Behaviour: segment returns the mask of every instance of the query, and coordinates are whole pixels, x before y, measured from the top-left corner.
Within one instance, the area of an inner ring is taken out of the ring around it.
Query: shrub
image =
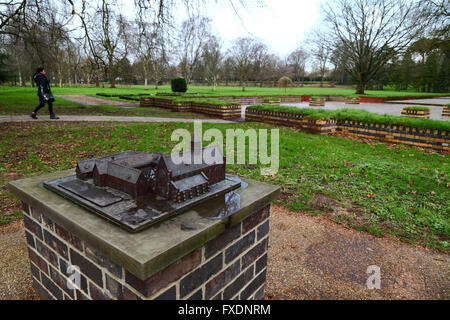
[[[187,91],[187,83],[185,79],[183,78],[175,78],[171,79],[171,87],[173,92],[183,92],[183,93]]]
[[[278,80],[278,86],[285,89],[285,93],[288,87],[293,87],[293,81],[288,77],[284,76]]]

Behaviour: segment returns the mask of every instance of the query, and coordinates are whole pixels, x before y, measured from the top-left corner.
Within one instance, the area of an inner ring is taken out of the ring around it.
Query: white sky
[[[285,57],[307,39],[310,30],[319,24],[320,12],[320,3],[324,0],[262,0],[266,6],[259,7],[255,4],[247,6],[244,10],[241,5],[237,5],[238,15],[228,3],[228,0],[204,1],[208,4],[201,7],[201,14],[208,17],[212,20],[213,31],[217,31],[223,42],[223,49],[230,47],[232,41],[240,37],[253,37],[261,41],[267,45],[270,52],[277,54],[281,57]],[[121,12],[130,19],[134,19],[135,15],[134,8],[134,0],[116,0],[120,7]],[[187,17],[185,8],[181,0],[178,0],[179,4],[175,10],[174,14],[180,22]],[[233,1],[237,4],[237,0]]]
[[[320,0],[265,0],[266,7],[260,8],[250,8],[246,11],[240,10],[237,16],[232,8],[228,6],[210,5],[206,10],[206,14],[213,20],[213,27],[217,30],[224,42],[224,47],[227,48],[233,40],[239,37],[253,36],[266,44],[271,52],[278,54],[282,57],[286,56],[300,45],[308,36],[309,30],[319,22],[320,8]]]

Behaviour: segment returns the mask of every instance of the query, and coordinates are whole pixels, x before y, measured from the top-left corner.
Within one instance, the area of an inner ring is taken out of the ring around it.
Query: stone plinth
[[[11,182],[8,187],[23,203],[23,213],[31,270],[35,287],[42,297],[48,299],[93,299],[149,299],[153,300],[190,299],[263,299],[266,275],[270,202],[279,195],[279,187],[248,180],[243,180],[248,186],[237,191],[237,197],[230,206],[223,207],[236,213],[221,219],[216,216],[224,202],[220,199],[198,205],[189,211],[136,234],[132,234],[46,189],[42,186],[42,182],[74,174],[74,170],[70,170]],[[80,271],[79,287],[71,288],[67,287],[67,279],[75,274],[69,266],[77,266]]]

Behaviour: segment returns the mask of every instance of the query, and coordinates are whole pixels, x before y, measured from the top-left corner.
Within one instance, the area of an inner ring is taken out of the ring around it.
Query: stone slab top
[[[196,206],[188,211],[138,233],[130,233],[76,204],[43,187],[43,182],[69,176],[75,174],[75,169],[42,175],[10,182],[8,186],[14,195],[31,206],[46,213],[55,222],[103,253],[110,259],[143,281],[211,240],[228,228],[240,222],[255,211],[267,205],[278,197],[280,192],[280,187],[251,180],[242,179],[248,186],[237,191],[240,202],[240,208],[233,214],[222,219],[212,219],[209,215],[213,208],[221,205],[212,200]]]

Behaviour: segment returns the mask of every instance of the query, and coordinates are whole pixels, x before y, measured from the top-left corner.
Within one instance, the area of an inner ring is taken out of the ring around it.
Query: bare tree
[[[450,37],[450,0],[422,0],[420,2],[421,14],[428,22],[426,27],[433,37],[441,38],[448,41]]]
[[[188,84],[191,82],[194,71],[198,66],[201,59],[202,49],[207,40],[211,37],[210,30],[211,19],[204,17],[199,18],[195,17],[191,17],[182,23],[177,39],[178,45],[178,51],[180,62],[181,73],[186,80]]]
[[[331,48],[327,45],[326,40],[317,32],[315,39],[314,47],[312,48],[311,52],[315,59],[317,63],[317,69],[319,73],[321,81],[320,87],[323,87],[323,83],[325,74],[328,70],[327,65],[329,63],[331,54],[332,54]]]
[[[305,85],[304,84],[304,80],[306,72],[307,53],[304,49],[300,48],[299,48],[295,50],[288,56],[287,61],[288,64],[291,68],[294,79],[298,81],[301,81],[301,86]]]
[[[79,16],[85,34],[86,46],[93,58],[96,65],[103,68],[105,73],[108,77],[112,88],[115,88],[116,68],[116,64],[128,56],[128,46],[130,26],[128,22],[122,14],[118,12],[117,4],[108,0],[102,0],[92,8],[86,0],[81,0],[79,9],[74,5],[73,1],[68,0],[72,6],[72,14]]]
[[[233,57],[237,74],[241,83],[242,91],[245,91],[246,86],[253,69],[256,57],[260,56],[260,52],[266,47],[260,43],[252,38],[246,37],[248,38],[240,38],[236,40],[230,50],[230,56]]]
[[[0,2],[0,34],[3,30],[2,29],[7,26],[10,21],[14,18],[24,13],[25,7],[26,9],[27,0],[6,0],[8,1]]]
[[[216,37],[212,36],[206,43],[203,48],[202,59],[202,64],[204,68],[204,74],[205,78],[212,88],[212,92],[216,90],[217,82],[221,69],[222,62],[224,58],[223,54],[222,54],[219,40]]]
[[[386,64],[389,60],[397,54],[404,51],[423,29],[423,20],[419,14],[419,7],[415,1],[403,0],[334,0],[327,3],[324,9],[329,30],[323,38],[331,49],[340,44],[340,54],[346,57],[345,70],[353,77],[357,84],[356,93],[363,94],[367,84]]]

